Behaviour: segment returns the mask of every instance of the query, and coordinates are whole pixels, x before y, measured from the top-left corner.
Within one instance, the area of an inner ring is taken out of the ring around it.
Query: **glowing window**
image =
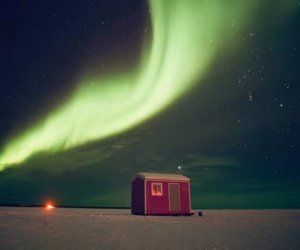
[[[152,196],[162,196],[163,194],[163,192],[162,183],[152,183],[151,186],[151,192]]]

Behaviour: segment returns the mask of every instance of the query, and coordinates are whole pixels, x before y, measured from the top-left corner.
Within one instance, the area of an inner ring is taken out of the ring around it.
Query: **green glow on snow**
[[[219,48],[230,41],[248,15],[251,1],[229,0],[224,1],[212,0],[150,0],[151,15],[153,32],[151,41],[146,41],[150,46],[144,50],[139,68],[134,72],[129,72],[104,80],[98,76],[99,80],[93,80],[94,84],[88,79],[80,84],[71,97],[60,107],[49,114],[45,120],[41,121],[35,126],[8,142],[0,157],[0,171],[9,165],[21,163],[34,154],[41,152],[56,152],[69,149],[89,142],[99,140],[130,129],[163,110],[200,80],[201,76],[205,73],[211,61]]]

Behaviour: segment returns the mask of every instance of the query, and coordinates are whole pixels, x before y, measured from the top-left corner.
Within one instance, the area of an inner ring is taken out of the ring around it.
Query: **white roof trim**
[[[173,174],[155,173],[150,173],[140,172],[133,176],[132,181],[137,178],[140,177],[138,178],[149,180],[164,180],[181,181],[187,181],[191,180],[187,177],[182,175],[177,174]]]

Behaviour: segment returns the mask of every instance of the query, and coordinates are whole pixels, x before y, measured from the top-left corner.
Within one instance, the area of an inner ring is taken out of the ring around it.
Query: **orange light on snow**
[[[45,208],[48,210],[54,209],[56,207],[50,203],[49,203],[47,204],[46,204]]]

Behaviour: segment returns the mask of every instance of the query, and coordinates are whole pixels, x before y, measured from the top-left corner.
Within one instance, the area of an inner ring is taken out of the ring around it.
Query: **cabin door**
[[[172,212],[179,212],[180,210],[180,201],[179,184],[177,183],[169,183],[169,211]]]

